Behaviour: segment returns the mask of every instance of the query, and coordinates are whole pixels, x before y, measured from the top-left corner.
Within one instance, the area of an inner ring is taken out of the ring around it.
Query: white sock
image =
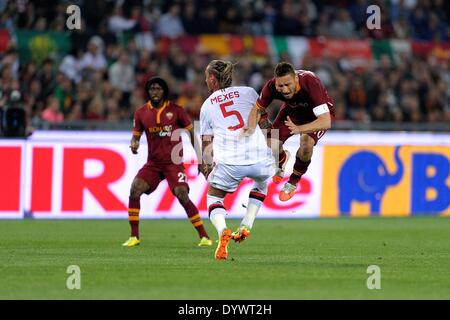
[[[227,228],[225,218],[226,214],[226,210],[224,209],[223,202],[223,198],[219,198],[214,196],[207,195],[207,203],[208,211],[210,212],[209,216],[210,220],[216,229],[218,233],[219,239],[222,234],[223,230]],[[211,205],[221,205],[210,210]]]
[[[245,226],[251,229],[252,227],[257,214],[262,205],[266,195],[265,194],[266,189],[261,189],[256,186],[254,186],[256,187],[250,191],[246,214],[245,215],[242,220],[240,226]],[[263,187],[265,186],[264,184]]]
[[[226,228],[225,216],[226,214],[225,210],[221,209],[214,209],[210,216],[210,219],[212,223],[216,229],[219,237],[222,235],[223,230],[227,229]]]
[[[253,198],[249,198],[249,200],[246,213],[241,222],[240,226],[246,226],[251,229],[253,225],[254,221],[259,210],[261,208],[262,202]]]

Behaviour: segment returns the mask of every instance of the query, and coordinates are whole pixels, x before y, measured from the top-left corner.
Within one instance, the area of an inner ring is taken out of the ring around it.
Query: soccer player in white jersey
[[[230,61],[212,60],[205,69],[206,82],[211,94],[204,102],[201,108],[200,117],[203,157],[203,163],[202,170],[208,180],[207,204],[210,220],[219,233],[219,243],[214,255],[217,260],[227,259],[228,255],[227,247],[230,240],[241,242],[249,236],[256,216],[265,198],[267,191],[267,183],[274,173],[274,161],[270,150],[267,146],[265,137],[259,127],[256,128],[255,134],[245,137],[241,134],[241,129],[245,126],[250,112],[259,96],[253,88],[242,86],[232,86],[233,65]],[[250,193],[246,213],[237,231],[233,232],[227,228],[225,218],[227,213],[223,203],[225,196],[235,191],[242,180],[247,177],[253,179],[255,183]]]

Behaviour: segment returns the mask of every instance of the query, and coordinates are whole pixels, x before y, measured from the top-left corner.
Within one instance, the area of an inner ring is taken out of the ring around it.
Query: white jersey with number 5
[[[217,163],[236,165],[249,165],[258,163],[262,161],[273,162],[270,150],[267,146],[266,139],[258,125],[256,131],[248,137],[242,137],[241,132],[242,128],[247,125],[249,114],[259,96],[253,88],[244,86],[235,86],[218,90],[211,94],[203,103],[200,114],[201,135],[210,135],[214,136],[213,144],[214,156]]]

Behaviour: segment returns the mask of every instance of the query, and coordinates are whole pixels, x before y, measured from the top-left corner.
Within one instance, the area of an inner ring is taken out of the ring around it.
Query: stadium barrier
[[[289,202],[278,201],[278,193],[282,185],[270,183],[266,200],[259,216],[263,218],[304,218],[350,216],[355,217],[375,215],[385,216],[438,215],[450,215],[450,134],[439,133],[408,133],[333,131],[325,135],[314,150],[313,160],[307,173],[301,181],[301,189]],[[37,131],[29,139],[0,140],[0,218],[72,219],[85,218],[126,219],[129,190],[133,177],[146,161],[147,147],[144,136],[138,155],[132,155],[129,149],[130,132],[107,132]],[[153,194],[141,198],[141,218],[185,218],[185,212],[170,192],[167,184],[164,180]],[[184,157],[191,198],[198,207],[202,217],[207,217],[206,204],[207,183],[202,175],[198,175],[193,150],[184,136]],[[226,203],[231,218],[242,217],[252,184],[250,180],[245,180],[234,194],[227,196]],[[299,136],[294,136],[286,142],[287,149],[294,155],[298,146]],[[291,172],[294,160],[292,156],[287,166],[287,177]]]

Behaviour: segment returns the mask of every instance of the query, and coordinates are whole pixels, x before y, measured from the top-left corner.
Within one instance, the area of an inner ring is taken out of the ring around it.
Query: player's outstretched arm
[[[309,123],[302,125],[297,125],[293,123],[293,122],[288,115],[286,122],[285,120],[285,124],[289,129],[291,134],[295,134],[310,133],[320,131],[327,130],[331,128],[331,117],[329,111],[318,116],[317,119]]]
[[[242,135],[245,136],[249,136],[253,134],[259,121],[260,121],[261,117],[262,110],[255,105],[250,112],[247,125],[243,127],[242,131]]]

